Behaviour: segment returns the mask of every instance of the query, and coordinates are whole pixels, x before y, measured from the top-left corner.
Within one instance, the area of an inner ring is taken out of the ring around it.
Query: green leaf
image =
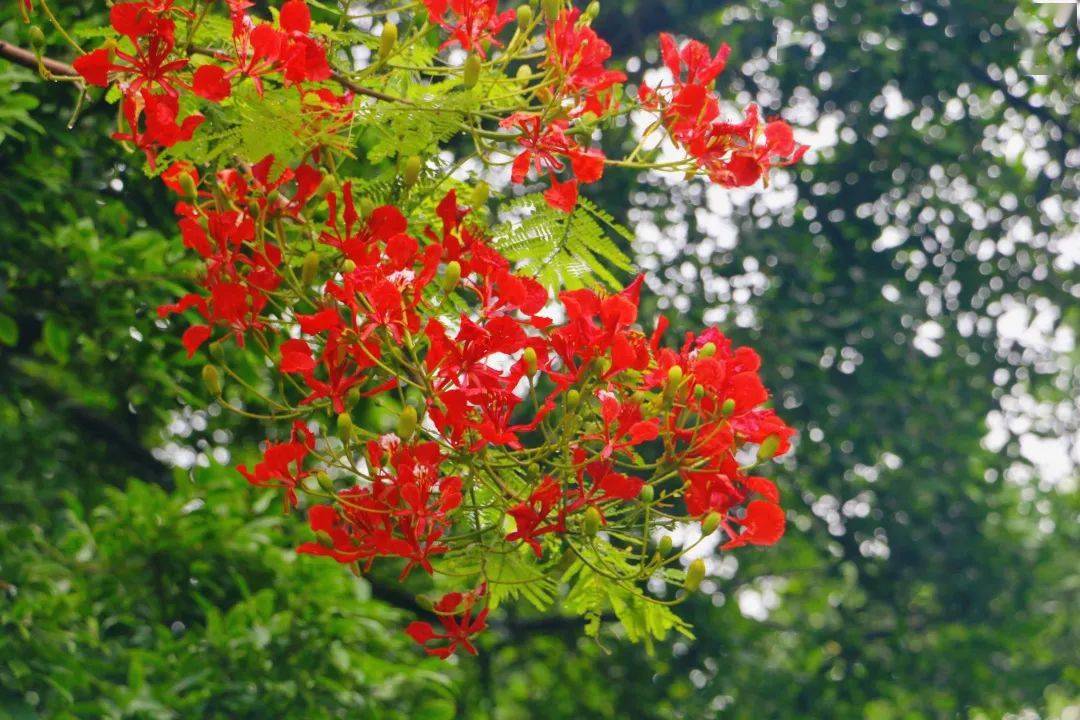
[[[14,319],[7,315],[0,313],[0,344],[6,345],[12,347],[16,345],[19,336],[18,327]]]
[[[71,340],[70,331],[53,316],[49,316],[43,326],[43,339],[46,349],[51,356],[59,362],[64,363],[68,362]]]

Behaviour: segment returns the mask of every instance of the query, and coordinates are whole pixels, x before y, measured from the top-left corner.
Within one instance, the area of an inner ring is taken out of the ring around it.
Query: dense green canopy
[[[1040,717],[1075,717],[1080,700],[1077,465],[1080,220],[1077,25],[1055,7],[993,0],[658,2],[607,0],[596,24],[630,68],[655,63],[655,32],[664,29],[734,46],[724,89],[741,102],[754,100],[807,130],[811,160],[764,191],[728,193],[671,178],[609,174],[595,192],[638,232],[634,251],[648,275],[651,309],[675,308],[686,328],[713,323],[762,352],[777,405],[801,433],[794,457],[779,474],[789,514],[789,534],[775,547],[711,559],[713,592],[683,606],[699,637],[646,650],[622,642],[614,625],[598,646],[567,620],[500,611],[479,659],[449,664],[423,658],[400,630],[414,610],[380,578],[362,579],[291,551],[304,529],[264,492],[251,489],[230,467],[253,453],[261,430],[207,405],[173,328],[159,327],[152,309],[181,292],[191,267],[175,239],[169,199],[108,136],[115,109],[96,98],[68,131],[74,93],[0,60],[0,717],[743,718],[996,718],[1028,710]],[[27,41],[13,2],[0,9],[0,40]],[[102,3],[63,3],[72,20],[93,18]]]

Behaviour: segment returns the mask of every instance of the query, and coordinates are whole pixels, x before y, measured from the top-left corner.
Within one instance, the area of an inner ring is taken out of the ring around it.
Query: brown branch
[[[38,58],[33,51],[14,45],[0,39],[0,57],[8,60],[13,63],[36,71],[40,70]],[[40,61],[41,65],[52,75],[66,78],[79,77],[78,72],[69,64],[50,58],[42,56]]]

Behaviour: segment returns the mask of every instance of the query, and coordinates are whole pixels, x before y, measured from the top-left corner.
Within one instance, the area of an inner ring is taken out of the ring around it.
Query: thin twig
[[[5,41],[0,40],[0,57],[4,58],[15,64],[20,65],[35,71],[39,69],[38,56],[32,51],[12,44]],[[80,77],[78,72],[69,64],[50,58],[42,56],[40,62],[50,73],[64,79]]]

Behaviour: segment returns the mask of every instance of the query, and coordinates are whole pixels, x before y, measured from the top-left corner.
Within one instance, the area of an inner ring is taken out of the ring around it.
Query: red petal
[[[435,633],[432,627],[429,623],[418,621],[414,621],[406,628],[405,632],[416,642],[422,645],[435,638]]]
[[[279,19],[281,28],[285,31],[306,34],[310,31],[311,25],[311,17],[310,12],[304,0],[290,0],[281,7]]]
[[[192,88],[196,95],[215,102],[223,100],[231,95],[231,84],[226,77],[226,71],[222,67],[215,65],[203,65],[194,72]]]
[[[572,212],[577,202],[578,196],[578,180],[572,180],[561,183],[552,176],[552,186],[548,190],[544,192],[544,197],[549,206],[558,210],[568,213]]]
[[[203,325],[196,325],[188,328],[184,333],[182,337],[182,342],[187,351],[188,358],[193,357],[196,351],[211,335],[211,327]]]
[[[313,371],[315,364],[311,349],[303,340],[294,340],[283,342],[281,350],[282,359],[280,365],[281,373],[300,373]]]
[[[73,67],[88,83],[101,87],[108,87],[108,73],[112,66],[109,52],[104,49],[98,49],[88,54],[81,56],[73,61]]]

